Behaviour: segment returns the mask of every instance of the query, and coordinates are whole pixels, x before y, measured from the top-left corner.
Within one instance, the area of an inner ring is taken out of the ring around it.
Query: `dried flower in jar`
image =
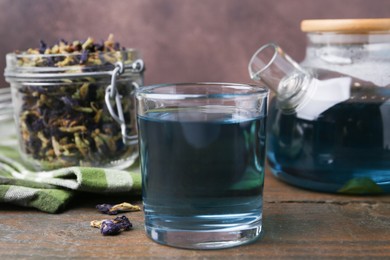
[[[33,160],[41,163],[41,168],[48,169],[74,165],[89,166],[106,166],[138,153],[136,146],[127,146],[122,139],[121,126],[111,117],[106,105],[105,90],[110,83],[110,77],[75,77],[47,79],[29,84],[19,84],[17,97],[21,100],[21,106],[18,111],[22,151]],[[69,42],[62,40],[50,47],[41,40],[39,48],[28,50],[18,57],[18,66],[34,70],[34,68],[40,67],[52,69],[51,73],[87,73],[110,70],[114,67],[115,62],[120,61],[126,64],[131,64],[134,60],[131,53],[114,41],[112,34],[107,40],[99,43],[90,38],[84,41],[77,41]],[[127,98],[135,89],[130,80],[118,80],[116,87],[121,97],[121,104],[126,120],[126,129],[131,135],[136,137],[135,107],[133,98]]]

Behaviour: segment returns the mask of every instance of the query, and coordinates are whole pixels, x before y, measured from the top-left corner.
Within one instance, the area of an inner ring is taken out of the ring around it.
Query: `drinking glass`
[[[225,248],[252,242],[260,236],[262,228],[262,196],[263,190],[266,123],[268,89],[260,86],[226,83],[183,83],[179,84],[161,84],[138,89],[136,95],[140,153],[143,188],[143,197],[146,233],[153,240],[159,243],[182,248],[203,249]]]

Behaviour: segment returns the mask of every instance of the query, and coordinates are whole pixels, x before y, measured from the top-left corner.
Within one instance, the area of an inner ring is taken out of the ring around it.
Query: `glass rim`
[[[154,99],[169,100],[192,99],[215,99],[239,97],[247,97],[257,95],[263,98],[267,97],[269,93],[269,89],[267,87],[259,85],[242,83],[215,82],[214,82],[184,82],[180,83],[168,83],[156,84],[142,87],[136,91],[136,95],[137,99]],[[155,93],[151,91],[167,87],[172,87],[174,86],[184,87],[187,86],[196,86],[200,87],[213,86],[218,86],[228,88],[239,87],[242,89],[246,89],[251,91],[247,92],[235,93],[234,92],[228,93]]]
[[[258,49],[256,51],[252,56],[248,64],[248,69],[251,79],[256,80],[256,79],[260,79],[259,75],[263,72],[268,69],[275,60],[278,54],[279,53],[283,53],[283,52],[280,47],[276,44],[271,42],[262,46]],[[273,50],[273,54],[269,57],[269,61],[266,62],[268,63],[265,63],[264,67],[258,70],[253,69],[253,65],[259,54],[267,50],[265,49],[269,49]]]

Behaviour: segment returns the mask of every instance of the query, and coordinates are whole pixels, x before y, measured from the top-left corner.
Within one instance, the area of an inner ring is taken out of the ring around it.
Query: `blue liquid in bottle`
[[[271,102],[269,115],[268,142],[267,158],[274,174],[281,179],[294,185],[309,189],[330,192],[339,192],[359,194],[386,193],[390,193],[390,90],[386,88],[360,86],[352,88],[350,98],[327,109],[314,120],[308,120],[297,117],[297,114],[284,114],[278,109],[275,99]]]

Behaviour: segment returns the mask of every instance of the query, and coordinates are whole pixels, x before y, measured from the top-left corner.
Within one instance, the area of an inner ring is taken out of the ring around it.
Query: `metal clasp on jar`
[[[144,69],[144,64],[143,60],[139,59],[132,63],[130,67],[125,67],[123,62],[117,62],[114,69],[111,74],[111,84],[106,88],[105,95],[105,102],[109,112],[113,119],[120,125],[123,143],[129,145],[137,143],[137,136],[128,135],[127,126],[125,119],[121,101],[123,97],[119,93],[116,87],[116,83],[117,77],[124,73],[125,70],[130,70],[131,72],[138,73],[142,72]],[[139,89],[139,85],[135,82],[131,82],[135,89]],[[111,101],[114,101],[116,109],[116,112],[112,105]]]

